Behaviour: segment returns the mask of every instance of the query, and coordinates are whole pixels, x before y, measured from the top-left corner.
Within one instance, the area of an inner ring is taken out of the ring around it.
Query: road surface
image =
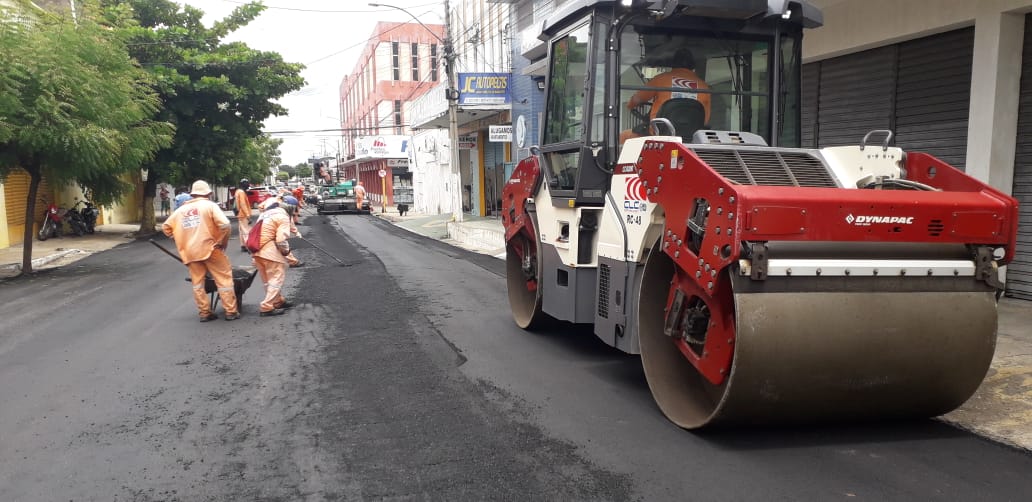
[[[690,433],[670,425],[653,404],[638,359],[607,348],[587,330],[561,326],[530,334],[515,327],[508,313],[502,261],[455,248],[405,231],[369,215],[310,216],[300,228],[311,242],[336,254],[345,267],[300,240],[294,247],[307,266],[289,271],[286,295],[299,305],[281,317],[259,318],[260,281],[245,294],[242,320],[198,323],[184,268],[145,242],[134,242],[33,277],[0,284],[0,500],[930,500],[1026,500],[1032,489],[1032,457],[932,420],[843,426],[735,429]],[[248,265],[247,255],[234,250],[230,256],[239,267]]]

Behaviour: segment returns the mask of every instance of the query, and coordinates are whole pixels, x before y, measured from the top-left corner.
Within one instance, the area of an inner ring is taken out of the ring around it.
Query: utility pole
[[[448,105],[450,147],[450,164],[455,183],[452,192],[453,219],[457,222],[463,221],[463,214],[461,202],[461,172],[459,164],[458,131],[457,117],[459,93],[457,89],[456,64],[456,56],[452,37],[450,1],[445,0],[445,36],[443,40],[439,37],[414,15],[406,9],[391,5],[375,3],[367,4],[373,7],[385,7],[399,10],[407,14],[425,29],[444,46],[444,52],[446,68],[447,84],[445,95]]]
[[[463,211],[461,203],[461,172],[459,162],[459,155],[457,113],[459,94],[457,87],[456,68],[456,57],[452,35],[451,13],[449,0],[444,0],[445,12],[445,34],[444,47],[448,87],[445,92],[448,103],[449,134],[450,140],[450,166],[454,180],[452,192],[453,219],[457,222],[463,222]]]

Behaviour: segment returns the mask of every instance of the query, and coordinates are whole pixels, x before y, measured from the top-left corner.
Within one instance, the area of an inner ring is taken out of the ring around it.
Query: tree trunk
[[[30,176],[30,184],[27,198],[26,209],[26,213],[24,219],[25,226],[23,236],[23,243],[22,274],[30,274],[33,272],[32,267],[32,252],[34,231],[33,230],[33,222],[35,204],[41,179],[41,171],[40,166],[26,163],[23,166]]]
[[[144,191],[142,199],[142,211],[141,224],[140,228],[137,232],[138,236],[148,236],[156,233],[156,219],[154,207],[154,203],[155,193],[158,182],[156,175],[153,171],[144,183]]]

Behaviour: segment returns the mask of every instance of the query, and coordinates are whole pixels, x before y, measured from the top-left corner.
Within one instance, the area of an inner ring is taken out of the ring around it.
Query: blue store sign
[[[511,97],[509,85],[512,75],[508,73],[458,73],[459,105],[506,105],[511,103]]]

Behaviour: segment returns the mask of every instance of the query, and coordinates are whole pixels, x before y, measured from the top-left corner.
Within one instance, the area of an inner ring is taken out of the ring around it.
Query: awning
[[[523,69],[521,73],[522,75],[534,77],[545,77],[547,72],[547,59],[542,59],[532,63]]]

